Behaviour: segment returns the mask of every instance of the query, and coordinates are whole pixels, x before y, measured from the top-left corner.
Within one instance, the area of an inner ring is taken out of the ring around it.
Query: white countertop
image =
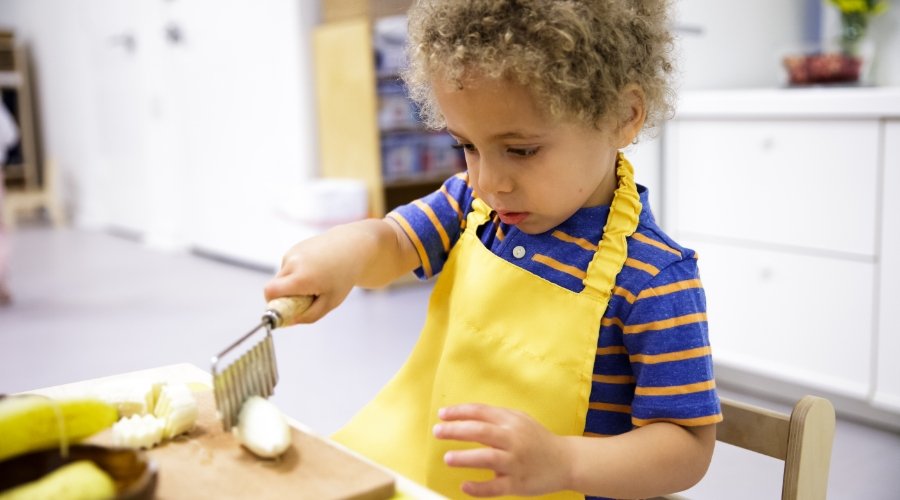
[[[900,118],[900,87],[801,87],[797,88],[772,88],[721,90],[697,90],[680,92],[676,108],[675,119],[721,118],[858,118]]]

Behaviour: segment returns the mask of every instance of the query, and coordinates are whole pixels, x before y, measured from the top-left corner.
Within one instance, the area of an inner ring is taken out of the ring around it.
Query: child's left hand
[[[481,443],[486,447],[452,451],[445,453],[444,460],[448,466],[482,468],[494,471],[496,478],[485,482],[467,482],[462,485],[462,491],[472,496],[483,497],[503,495],[537,495],[567,489],[570,474],[569,455],[565,450],[566,440],[554,434],[524,412],[479,404],[464,404],[440,409],[439,416],[444,422],[437,424],[433,431],[437,438]]]

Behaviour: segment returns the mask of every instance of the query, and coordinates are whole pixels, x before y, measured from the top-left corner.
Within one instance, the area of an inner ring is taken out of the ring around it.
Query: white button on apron
[[[515,258],[519,259],[525,256],[526,252],[525,248],[522,246],[517,246],[513,249],[512,253]]]

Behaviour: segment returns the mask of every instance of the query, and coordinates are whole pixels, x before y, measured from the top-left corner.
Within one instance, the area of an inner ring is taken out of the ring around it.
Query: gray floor
[[[14,303],[0,309],[0,392],[15,392],[167,364],[189,362],[206,369],[211,356],[255,324],[263,307],[262,287],[271,274],[191,255],[155,252],[135,242],[103,233],[30,227],[12,234],[11,288]],[[376,292],[354,291],[344,306],[315,325],[294,327],[275,334],[281,380],[273,400],[288,414],[324,434],[334,431],[388,379],[410,350],[424,318],[429,285],[409,285]],[[830,479],[829,499],[900,499],[900,435],[840,419],[835,440]],[[780,462],[719,444],[710,472],[687,496],[698,499],[779,499]],[[726,395],[777,409],[785,407],[738,393]]]

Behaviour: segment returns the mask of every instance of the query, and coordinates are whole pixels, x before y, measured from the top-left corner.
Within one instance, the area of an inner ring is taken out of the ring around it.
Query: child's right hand
[[[397,224],[383,219],[369,219],[333,228],[325,233],[301,242],[292,247],[283,258],[281,268],[275,277],[264,288],[266,301],[285,296],[313,296],[314,300],[309,308],[296,319],[299,324],[315,322],[343,302],[353,287],[357,285],[374,287],[386,285],[402,274],[412,271],[419,263],[418,256],[414,248]]]
[[[296,319],[298,323],[310,323],[316,321],[343,302],[356,282],[353,261],[346,259],[340,249],[340,242],[328,241],[334,239],[327,233],[296,244],[286,253],[282,260],[282,266],[275,278],[268,282],[264,289],[266,301],[285,296],[313,296],[314,300],[308,309]]]

